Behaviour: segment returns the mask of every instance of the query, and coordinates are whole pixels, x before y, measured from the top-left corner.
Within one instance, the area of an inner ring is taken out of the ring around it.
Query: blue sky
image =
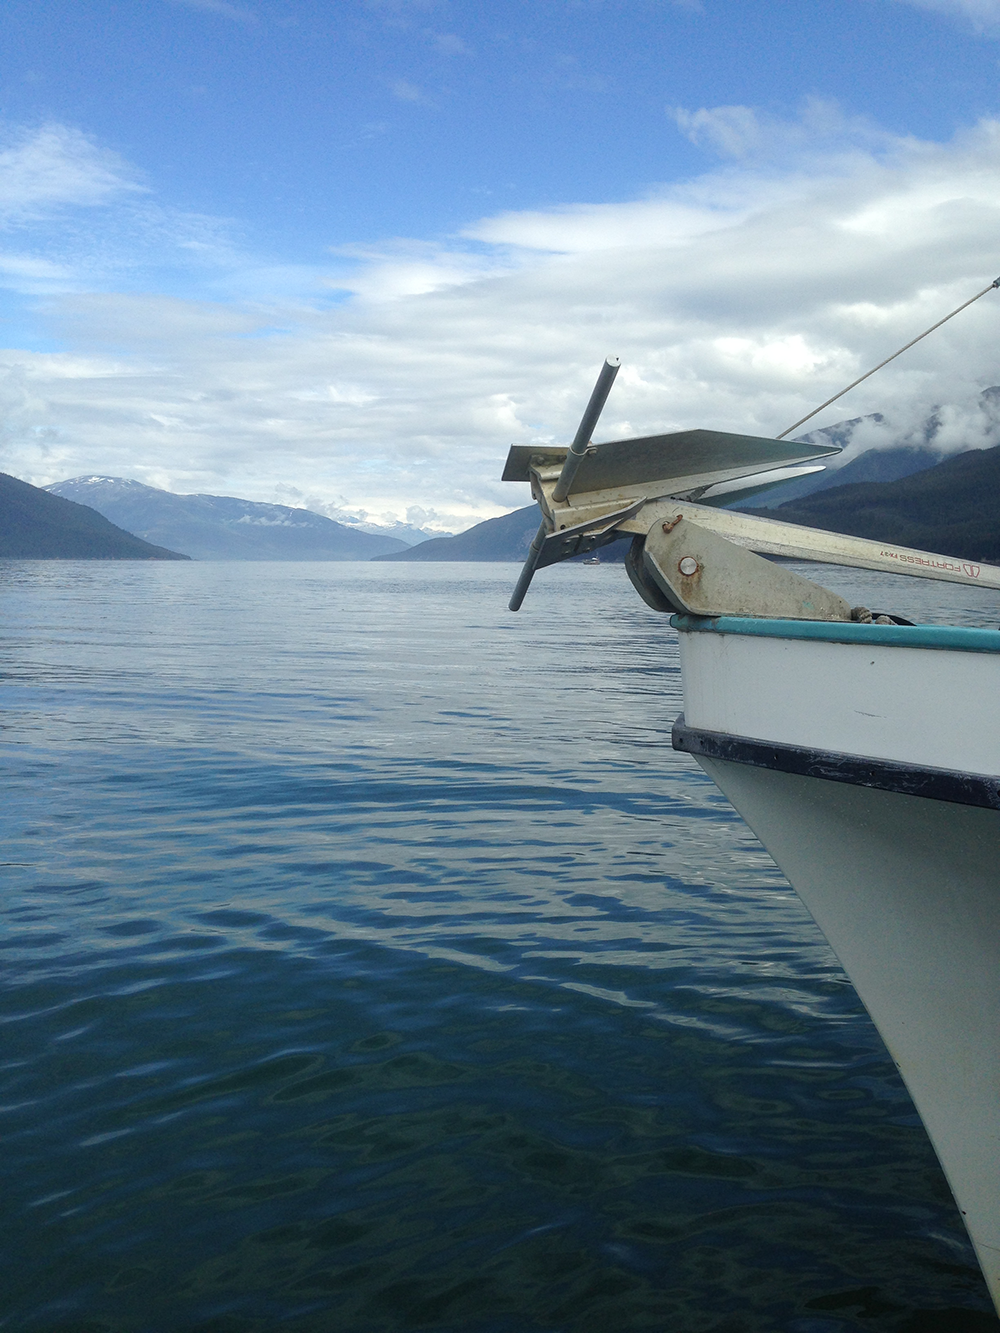
[[[9,0],[0,19],[0,274],[6,287],[0,334],[0,468],[40,484],[91,471],[131,476],[176,490],[212,491],[461,526],[526,500],[495,480],[510,440],[567,438],[603,355],[617,351],[625,362],[601,436],[702,424],[772,434],[1000,272],[1000,0],[770,0],[498,0],[487,7],[447,0],[145,0],[142,5],[61,0]],[[901,431],[932,403],[946,404],[954,442],[978,429],[977,392],[999,380],[1000,306],[989,298],[822,420],[880,408]]]

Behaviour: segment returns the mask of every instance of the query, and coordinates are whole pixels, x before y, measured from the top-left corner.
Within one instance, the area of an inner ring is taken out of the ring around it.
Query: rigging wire
[[[773,438],[780,440],[831,404],[935,330],[990,291],[1000,287],[1000,276],[995,281],[926,330],[904,346],[789,427]]]

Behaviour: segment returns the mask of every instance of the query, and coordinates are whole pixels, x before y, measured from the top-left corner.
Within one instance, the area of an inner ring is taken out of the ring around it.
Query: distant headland
[[[0,473],[0,558],[33,559],[167,560],[189,560],[189,556],[145,541],[120,528],[89,507],[61,498],[4,473]]]

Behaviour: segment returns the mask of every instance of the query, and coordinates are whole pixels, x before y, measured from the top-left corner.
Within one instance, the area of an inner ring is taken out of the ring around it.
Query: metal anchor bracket
[[[659,606],[639,588],[646,601],[657,609],[681,611],[702,616],[727,615],[834,621],[850,621],[851,606],[835,593],[680,516],[653,523],[642,546],[643,571],[668,605]],[[635,568],[629,570],[635,583]]]

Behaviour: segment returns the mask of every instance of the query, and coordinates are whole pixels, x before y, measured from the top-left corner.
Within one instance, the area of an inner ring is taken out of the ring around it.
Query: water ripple
[[[505,613],[509,566],[164,565],[0,561],[3,834],[0,1114],[7,1132],[5,1192],[14,1227],[3,1326],[46,1333],[373,1332],[428,1328],[467,1333],[593,1333],[615,1331],[963,1333],[997,1327],[952,1201],[894,1069],[829,950],[769,859],[704,774],[669,746],[680,690],[674,637],[609,567],[548,570],[520,617]],[[931,619],[939,591],[840,570],[851,600]],[[947,588],[944,611],[964,623],[996,622],[998,601]]]

